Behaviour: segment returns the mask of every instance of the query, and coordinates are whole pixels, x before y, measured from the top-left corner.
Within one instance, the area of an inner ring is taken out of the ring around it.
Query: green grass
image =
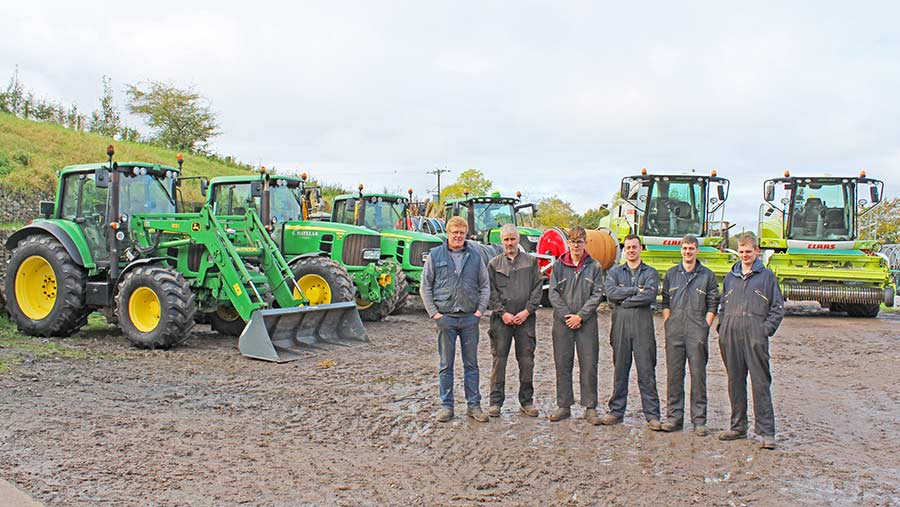
[[[28,358],[35,359],[55,358],[70,359],[84,359],[89,356],[87,352],[66,346],[55,342],[50,339],[24,336],[17,331],[13,323],[4,317],[0,319],[0,373],[5,373]]]
[[[0,113],[0,154],[8,158],[10,170],[0,178],[0,188],[26,195],[36,195],[40,192],[55,194],[57,180],[56,171],[68,165],[102,162],[106,161],[106,145],[113,143],[116,148],[115,161],[137,161],[162,164],[177,167],[176,151],[148,144],[118,141],[92,133],[74,131],[61,126],[21,119],[7,113]],[[248,170],[211,160],[199,155],[185,154],[184,176],[214,176],[248,174]],[[197,182],[187,181],[183,187],[185,201],[202,201]]]

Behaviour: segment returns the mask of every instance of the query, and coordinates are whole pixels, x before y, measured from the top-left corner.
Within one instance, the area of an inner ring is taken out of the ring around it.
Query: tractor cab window
[[[130,215],[137,214],[163,213],[170,214],[176,212],[176,205],[171,193],[174,187],[172,178],[162,178],[149,174],[140,174],[136,175],[130,172],[120,174],[120,186],[119,199],[120,212]]]
[[[334,202],[333,214],[335,223],[355,224],[354,213],[354,205],[352,205],[353,201],[345,199]]]
[[[401,227],[403,208],[403,204],[393,199],[388,199],[381,196],[372,196],[366,198],[365,207],[365,216],[364,225],[369,228],[378,231],[397,228]]]
[[[648,200],[645,219],[644,234],[651,236],[662,236],[679,237],[687,234],[702,235],[702,225],[706,210],[706,199],[703,183],[695,180],[680,181],[666,177],[661,177],[653,180],[648,191]]]
[[[251,185],[248,183],[240,184],[222,184],[213,186],[213,213],[216,215],[245,215],[248,209],[258,209],[257,199],[251,196]]]
[[[278,185],[270,187],[270,209],[271,217],[276,219],[278,223],[283,223],[290,220],[298,220],[302,219],[302,211],[298,195],[295,193],[298,191],[287,186]]]
[[[797,180],[789,210],[789,239],[829,241],[852,239],[855,198],[855,187],[853,181],[827,183]]]
[[[473,233],[479,236],[492,229],[497,228],[505,224],[514,224],[515,210],[513,205],[509,203],[479,203],[475,202],[473,207],[474,223],[474,229]]]
[[[64,180],[61,207],[61,218],[73,221],[80,225],[95,260],[108,260],[109,254],[107,218],[107,205],[108,189],[96,187],[93,173],[74,173],[66,176]]]

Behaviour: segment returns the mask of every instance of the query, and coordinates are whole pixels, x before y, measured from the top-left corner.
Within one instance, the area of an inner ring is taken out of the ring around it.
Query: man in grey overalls
[[[748,426],[747,409],[747,374],[750,374],[754,404],[755,432],[762,438],[761,447],[767,449],[775,449],[775,429],[774,412],[771,394],[771,376],[769,362],[769,337],[774,335],[784,316],[783,298],[774,273],[766,268],[758,258],[760,252],[755,235],[744,233],[738,236],[738,254],[741,259],[725,277],[719,311],[719,344],[728,379],[728,388],[732,411],[730,429],[717,435],[720,440],[746,439]]]
[[[697,259],[699,244],[695,235],[687,235],[682,238],[681,245],[682,262],[667,271],[663,281],[661,306],[663,313],[666,340],[665,344],[667,372],[667,420],[661,425],[664,432],[678,431],[683,427],[685,396],[684,384],[685,376],[685,360],[689,365],[691,381],[691,419],[696,436],[706,436],[707,402],[706,371],[708,356],[708,341],[709,329],[715,316],[719,300],[718,284],[714,273]]]
[[[642,246],[638,235],[631,234],[626,237],[624,244],[625,263],[614,267],[609,272],[605,282],[607,298],[613,308],[610,342],[613,351],[614,379],[613,391],[608,404],[609,413],[601,418],[601,423],[610,425],[622,422],[626,410],[629,378],[633,357],[636,365],[643,412],[649,429],[656,431],[661,430],[659,401],[655,377],[656,357],[656,342],[651,305],[655,302],[659,283],[657,270],[642,261],[640,255]]]
[[[536,258],[521,251],[519,247],[519,233],[513,224],[504,224],[499,232],[505,252],[489,260],[488,266],[491,288],[489,307],[491,315],[489,332],[493,362],[491,381],[490,404],[488,408],[488,416],[499,417],[505,397],[505,385],[506,367],[510,350],[514,341],[516,358],[519,370],[519,400],[521,413],[535,418],[539,412],[533,405],[533,376],[536,341],[536,310],[540,305],[542,293],[542,277]]]

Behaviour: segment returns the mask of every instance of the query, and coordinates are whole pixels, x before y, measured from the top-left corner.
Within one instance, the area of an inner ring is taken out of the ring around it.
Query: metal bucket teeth
[[[254,312],[239,338],[239,350],[244,356],[275,362],[285,362],[299,359],[309,352],[348,347],[369,341],[354,301],[334,304],[263,310]]]

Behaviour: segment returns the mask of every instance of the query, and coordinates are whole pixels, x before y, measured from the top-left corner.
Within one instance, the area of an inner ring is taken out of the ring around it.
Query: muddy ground
[[[0,375],[0,475],[50,507],[102,506],[525,505],[900,505],[900,314],[882,312],[878,319],[853,319],[823,314],[817,306],[793,307],[771,346],[779,449],[760,451],[752,440],[727,442],[683,432],[668,435],[645,430],[633,373],[625,425],[595,428],[576,418],[553,424],[545,418],[554,405],[554,379],[549,332],[550,311],[540,309],[536,377],[536,403],[543,415],[535,420],[517,414],[515,361],[509,366],[508,399],[501,417],[483,425],[459,416],[447,425],[432,422],[437,403],[437,357],[434,328],[418,305],[381,323],[367,325],[370,345],[313,355],[295,362],[278,365],[245,359],[237,353],[236,340],[222,338],[199,325],[189,343],[169,352],[132,350],[115,332],[94,329],[65,340],[51,340],[79,353],[41,358],[24,351],[26,360]],[[709,365],[709,427],[721,431],[729,417],[724,371],[714,338]],[[600,398],[609,395],[612,372],[608,340],[601,338]],[[482,392],[486,398],[490,360],[484,320],[479,354]],[[660,338],[659,391],[664,400],[666,367]],[[464,413],[460,364],[457,360],[457,414]],[[601,314],[601,336],[608,331],[609,313]]]

